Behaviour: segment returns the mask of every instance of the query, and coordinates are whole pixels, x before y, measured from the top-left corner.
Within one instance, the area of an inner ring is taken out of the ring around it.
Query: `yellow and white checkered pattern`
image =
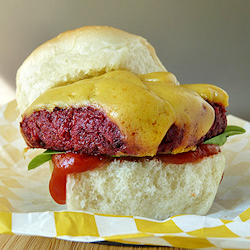
[[[39,152],[30,150],[24,157],[23,150],[25,145],[19,131],[19,125],[16,119],[18,115],[15,101],[0,108],[0,233],[11,234],[17,234],[36,235],[48,237],[54,237],[67,240],[87,242],[108,241],[130,244],[156,245],[189,248],[201,248],[214,247],[242,249],[250,249],[250,123],[229,115],[229,123],[243,127],[247,130],[246,134],[229,138],[228,143],[222,148],[227,160],[227,166],[224,177],[212,208],[207,216],[189,215],[182,215],[174,216],[164,221],[156,221],[151,219],[128,216],[119,216],[95,214],[83,212],[68,212],[64,206],[57,205],[50,197],[48,189],[49,175],[49,166],[45,165],[31,171],[27,171],[27,163]]]

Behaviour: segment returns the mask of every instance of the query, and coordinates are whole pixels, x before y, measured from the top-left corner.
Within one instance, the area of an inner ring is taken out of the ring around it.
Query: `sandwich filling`
[[[192,86],[178,85],[175,76],[168,72],[160,72],[137,76],[127,71],[113,71],[98,77],[80,81],[70,85],[50,89],[43,94],[25,111],[21,125],[21,131],[28,145],[33,148],[43,148],[61,151],[92,154],[104,154],[118,156],[135,156],[140,157],[153,156],[159,153],[170,153],[175,154],[195,150],[196,146],[208,132],[216,121],[217,134],[223,132],[226,126],[225,108],[228,101],[228,95],[222,90],[212,85],[200,84],[198,89],[192,90]],[[219,121],[216,117],[216,110],[212,108],[217,106]],[[206,96],[206,101],[201,97]]]

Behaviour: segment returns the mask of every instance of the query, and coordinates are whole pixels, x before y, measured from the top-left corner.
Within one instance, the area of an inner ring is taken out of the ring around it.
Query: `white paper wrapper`
[[[38,235],[48,237],[55,237],[69,240],[86,242],[105,241],[112,241],[129,244],[135,244],[158,245],[191,248],[219,247],[224,248],[246,249],[250,248],[250,123],[233,116],[228,115],[228,124],[244,127],[248,131],[244,134],[230,137],[227,142],[222,148],[227,162],[223,181],[220,186],[213,205],[207,216],[187,215],[174,216],[164,221],[155,221],[150,219],[127,216],[100,215],[82,212],[68,212],[64,206],[56,204],[50,196],[48,189],[50,175],[48,163],[31,171],[27,171],[27,166],[30,160],[41,151],[37,150],[30,150],[24,155],[23,151],[26,146],[19,132],[19,124],[16,119],[19,115],[16,109],[16,102],[14,101],[0,108],[0,233],[15,234]]]

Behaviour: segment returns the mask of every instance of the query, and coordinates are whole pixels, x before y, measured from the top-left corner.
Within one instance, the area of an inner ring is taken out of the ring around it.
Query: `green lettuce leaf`
[[[226,143],[227,139],[227,137],[238,134],[242,134],[246,132],[245,129],[242,128],[237,126],[228,125],[222,134],[216,136],[203,142],[205,144],[215,144],[219,146],[221,146]]]
[[[57,154],[66,153],[64,152],[54,151],[49,149],[47,150],[33,158],[30,162],[28,166],[28,170],[34,169],[38,167],[46,162],[51,160],[53,154]]]

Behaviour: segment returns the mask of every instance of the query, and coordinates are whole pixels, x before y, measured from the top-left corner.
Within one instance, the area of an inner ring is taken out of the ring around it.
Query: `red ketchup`
[[[101,166],[109,161],[111,161],[112,157],[104,156],[96,156],[84,154],[81,155],[73,153],[66,153],[62,154],[56,154],[52,156],[52,161],[54,168],[50,182],[49,187],[52,198],[59,204],[66,204],[66,178],[68,174],[88,171]],[[220,147],[215,145],[209,144],[201,144],[196,150],[174,155],[168,154],[156,155],[155,157],[160,160],[166,163],[180,164],[191,163],[195,163],[200,162],[203,158],[220,152]],[[137,157],[122,157],[114,159],[123,160],[135,161],[139,161],[143,158]],[[145,158],[153,159],[149,157]]]
[[[101,166],[107,161],[107,157],[103,156],[95,156],[84,154],[79,155],[74,153],[65,153],[63,154],[56,154],[52,156],[52,162],[54,167],[53,171],[49,185],[49,189],[52,197],[58,204],[66,204],[66,178],[68,174],[88,171]]]
[[[204,157],[208,157],[208,156],[216,154],[220,152],[220,147],[216,145],[210,144],[200,144],[195,151],[191,151],[179,154],[174,155],[170,154],[164,155],[157,155],[156,157],[162,161],[166,163],[178,164],[193,163],[197,163],[201,161]]]

